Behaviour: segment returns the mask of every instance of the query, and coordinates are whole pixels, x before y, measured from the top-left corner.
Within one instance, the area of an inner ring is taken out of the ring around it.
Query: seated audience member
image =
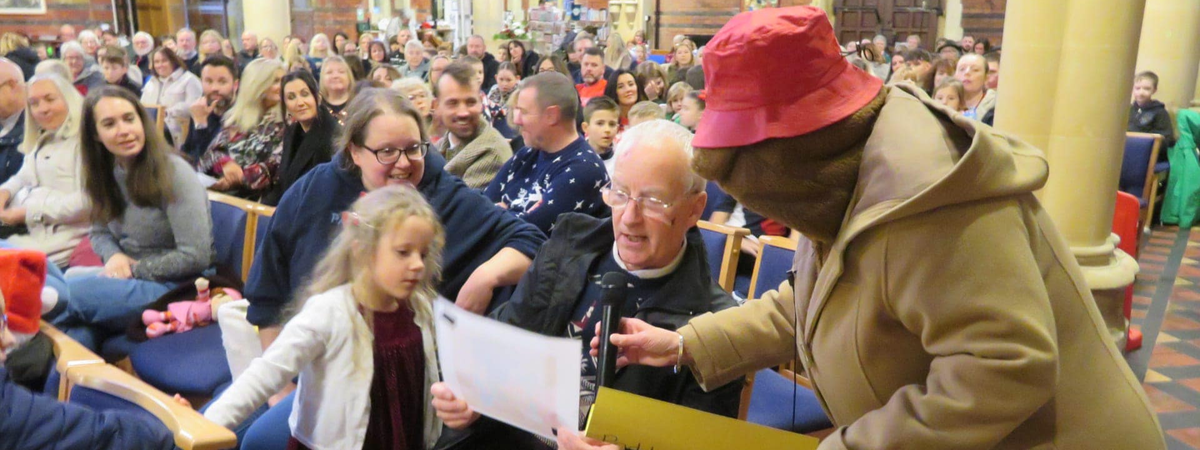
[[[691,91],[685,96],[678,114],[679,118],[679,124],[694,132],[702,117],[706,106],[705,96],[703,91]]]
[[[934,86],[940,86],[944,81],[946,79],[955,77],[955,75],[958,58],[950,59],[942,57],[937,57],[932,64],[934,75]]]
[[[118,47],[107,47],[100,62],[104,79],[107,84],[121,87],[127,89],[137,97],[140,98],[141,94],[141,84],[136,82],[131,77],[129,60],[123,50]]]
[[[973,46],[973,50],[975,54],[979,55],[983,55],[991,51],[992,47],[988,38],[981,38],[976,40]]]
[[[152,53],[153,75],[144,87],[140,100],[143,105],[154,105],[166,108],[166,127],[171,136],[171,140],[178,145],[184,141],[183,125],[190,115],[189,110],[190,105],[203,95],[203,88],[200,79],[188,70],[183,61],[175,52],[161,46]],[[201,68],[197,64],[196,71]]]
[[[673,330],[684,325],[693,317],[734,307],[734,300],[716,285],[710,274],[702,238],[695,226],[706,204],[705,181],[690,170],[691,133],[668,121],[654,121],[629,130],[620,144],[611,184],[604,187],[604,200],[612,209],[611,219],[600,219],[578,214],[566,214],[558,219],[556,230],[540,251],[509,302],[490,315],[499,321],[546,335],[579,339],[581,354],[581,412],[586,412],[596,398],[598,362],[590,353],[591,342],[600,321],[601,276],[614,271],[628,276],[629,294],[621,310],[626,314]],[[630,365],[618,372],[613,385],[615,389],[728,417],[737,415],[742,382],[734,382],[706,393],[688,371]],[[433,406],[449,428],[469,430],[464,446],[478,443],[480,448],[549,449],[533,435],[488,419],[480,420],[465,401],[456,398],[442,382],[433,386]]]
[[[604,162],[607,173],[612,174],[612,166],[615,162],[613,148],[616,137],[620,128],[619,116],[620,110],[615,101],[607,97],[593,99],[584,109],[584,122],[580,125],[590,147]]]
[[[686,74],[691,67],[697,65],[694,58],[694,53],[696,49],[695,44],[691,41],[686,39],[675,45],[672,53],[674,57],[668,65],[667,72],[667,78],[670,84],[685,81]]]
[[[406,77],[394,82],[391,87],[409,100],[424,120],[433,143],[438,143],[446,132],[445,127],[432,115],[434,96],[428,85],[424,82],[414,78]]]
[[[687,95],[694,90],[685,82],[675,82],[669,89],[667,97],[667,103],[669,106],[668,119],[680,124],[680,113],[682,109],[684,101]]]
[[[665,119],[665,113],[662,106],[652,101],[640,101],[629,110],[629,122],[628,127],[632,127],[644,122],[660,119]]]
[[[310,70],[316,74],[321,74],[323,70],[323,65],[326,59],[334,56],[338,56],[333,50],[328,37],[323,33],[317,33],[312,38],[309,45],[309,50],[306,59],[310,66]]]
[[[980,120],[995,107],[996,94],[994,90],[987,89],[986,84],[988,73],[988,67],[984,58],[977,54],[969,54],[963,56],[958,63],[955,77],[962,83],[964,88],[963,106],[963,115],[968,118]],[[1168,119],[1167,126],[1170,127]]]
[[[191,167],[167,145],[142,106],[128,91],[114,87],[103,87],[87,99],[84,108],[81,142],[84,186],[91,209],[92,228],[89,236],[93,248],[106,264],[67,279],[71,297],[64,313],[54,319],[54,324],[86,347],[95,350],[108,338],[122,333],[129,325],[140,322],[144,308],[181,283],[191,282],[213,263],[214,252],[207,194]]]
[[[472,69],[473,73],[472,79],[481,86],[480,90],[486,101],[487,91],[482,89],[482,85],[485,77],[485,65],[478,59],[469,55],[458,57],[454,62],[460,62],[465,64]],[[431,79],[431,83],[432,84],[437,84],[432,81],[440,80],[440,75],[439,78]]]
[[[21,70],[19,66],[6,58],[0,57],[0,184],[6,182],[18,172],[22,165],[24,156],[20,149],[25,135],[25,116],[24,112],[27,100],[26,83]],[[0,209],[5,205],[0,204]]]
[[[367,62],[372,66],[372,70],[377,67],[385,65],[390,66],[392,65],[388,56],[387,47],[384,42],[376,40],[371,40],[367,49]]]
[[[400,72],[390,65],[380,64],[373,68],[370,73],[369,79],[384,83],[385,87],[390,87],[393,82],[401,78]]]
[[[133,48],[132,63],[134,66],[138,67],[143,76],[148,76],[152,74],[150,55],[154,48],[154,38],[148,33],[142,31],[134,34],[132,41],[132,50]]]
[[[444,170],[445,162],[439,155],[428,151],[428,138],[418,112],[399,93],[385,89],[370,89],[351,102],[347,121],[334,144],[337,152],[330,162],[319,165],[299,180],[282,196],[267,235],[262,243],[246,284],[246,296],[250,301],[247,318],[250,323],[261,327],[260,334],[267,344],[278,334],[282,308],[296,293],[302,281],[311,275],[319,255],[325,251],[344,211],[364,193],[395,184],[415,187],[430,203],[452,239],[447,242],[438,292],[466,309],[482,314],[490,305],[494,288],[516,284],[544,237],[536,228],[510,216]]]
[[[687,70],[684,80],[689,85],[695,90],[704,90],[705,86],[704,74],[702,65],[697,64]]]
[[[509,53],[509,62],[512,62],[517,69],[518,75],[523,78],[531,76],[536,73],[536,69],[541,57],[536,51],[527,48],[525,42],[518,40],[510,40],[506,46]],[[601,56],[603,59],[603,52]]]
[[[329,111],[340,123],[344,121],[346,115],[344,110],[351,100],[352,94],[352,88],[356,80],[349,66],[343,57],[334,55],[325,59],[320,71],[314,72],[318,77],[322,102],[321,106]]]
[[[176,34],[174,39],[169,41],[177,46],[172,49],[184,63],[184,68],[196,75],[199,69],[199,53],[196,48],[197,46],[197,36],[195,32],[188,28],[182,28]],[[168,40],[164,39],[162,43],[164,47],[168,47]]]
[[[1175,139],[1170,117],[1165,105],[1161,102],[1153,99],[1153,96],[1156,92],[1159,79],[1155,72],[1146,71],[1137,74],[1134,79],[1133,96],[1133,101],[1130,106],[1127,131],[1159,134],[1163,136],[1162,148],[1167,149],[1174,145]],[[1167,160],[1164,156],[1165,151],[1159,151],[1159,162]]]
[[[962,103],[962,99],[965,95],[963,84],[956,79],[950,78],[943,81],[935,90],[934,95],[934,99],[952,110],[959,112],[963,111]]]
[[[257,60],[250,63],[242,77],[237,100],[225,115],[222,129],[197,164],[197,170],[219,180],[210,189],[257,201],[270,190],[278,174],[281,157],[281,148],[285,126],[284,115],[279,107],[280,93],[280,82],[284,74],[281,62],[270,60]]]
[[[256,33],[246,29],[241,36],[241,42],[242,50],[236,53],[235,57],[230,59],[237,60],[239,71],[242,71],[249,62],[259,57],[259,41]]]
[[[905,63],[911,76],[911,81],[927,93],[931,94],[934,86],[933,57],[926,51],[918,49],[916,50],[911,50],[905,54]]]
[[[289,448],[406,449],[429,449],[439,439],[442,425],[425,396],[440,376],[434,342],[432,303],[438,296],[436,285],[446,236],[435,212],[415,189],[393,185],[372,192],[354,202],[332,244],[317,265],[313,277],[288,308],[295,312],[272,345],[255,360],[205,412],[206,418],[232,430],[298,375],[300,386],[294,399]]]
[[[6,32],[0,38],[0,55],[14,63],[21,69],[23,76],[22,80],[32,77],[37,63],[41,60],[37,51],[31,47],[28,38],[19,34],[11,32]]]
[[[581,66],[580,73],[583,81],[576,85],[580,101],[584,107],[590,99],[604,95],[608,81],[603,76],[605,68],[603,61],[603,51],[594,47],[587,50],[581,57]]]
[[[351,54],[343,57],[355,80],[370,80],[370,72],[367,64],[355,54]]]
[[[101,42],[96,32],[86,29],[81,31],[76,42],[80,44],[83,52],[86,56],[89,64],[94,64],[96,61],[97,52],[101,46]],[[60,55],[64,53],[60,47]]]
[[[604,95],[615,102],[619,108],[619,118],[620,128],[617,133],[623,132],[628,123],[628,117],[629,109],[638,102],[646,99],[641,86],[636,77],[631,71],[624,69],[619,69],[614,71],[613,75],[607,80]]]
[[[448,57],[438,55],[431,58],[429,64],[428,79],[424,80],[431,86],[435,86],[437,84],[430,80],[439,80],[446,67],[450,65],[453,61]]]
[[[660,104],[665,104],[667,91],[666,76],[658,64],[652,61],[646,61],[639,64],[635,72],[639,84],[642,88],[642,92],[647,100]]]
[[[209,29],[202,32],[199,38],[197,50],[198,54],[196,64],[190,65],[190,71],[199,78],[201,65],[207,58],[222,55],[222,47],[221,43],[224,39],[220,32],[214,29]]]
[[[537,73],[557,72],[573,78],[573,76],[569,70],[566,63],[560,55],[556,54],[553,54],[548,57],[542,58],[539,64]]]
[[[62,45],[61,57],[71,71],[72,79],[75,88],[79,91],[81,95],[86,95],[89,90],[105,84],[105,80],[99,66],[95,64],[88,64],[86,60],[88,56],[78,42],[69,42]]]
[[[988,89],[997,90],[999,82],[1000,70],[1001,54],[999,50],[994,50],[988,52],[983,55],[988,64],[988,74],[987,83]]]
[[[891,68],[889,76],[885,81],[890,82],[897,79],[897,75],[902,68],[906,67],[905,62],[905,51],[903,49],[903,44],[897,44],[897,52],[891,57],[890,64],[890,68]]]
[[[520,79],[517,75],[515,67],[511,62],[500,63],[494,78],[495,82],[487,94],[487,109],[492,121],[492,125],[506,139],[514,139],[519,133],[509,125],[509,117],[507,105],[511,96],[517,89]]]
[[[612,30],[609,34],[605,48],[605,55],[604,62],[606,66],[611,67],[615,70],[619,70],[632,71],[637,61],[634,59],[619,32]]]
[[[70,83],[58,75],[34,75],[29,83],[23,143],[20,148],[25,157],[20,170],[0,187],[0,218],[7,241],[16,247],[41,251],[47,254],[49,260],[60,267],[66,267],[73,250],[87,233],[89,205],[86,200],[81,175],[79,138],[83,99]]]
[[[937,50],[937,54],[943,58],[956,60],[962,56],[963,52],[962,48],[958,46],[958,44],[951,42],[947,42],[940,45]]]
[[[419,41],[411,40],[404,46],[405,60],[405,64],[399,68],[404,76],[423,80],[427,79],[430,63],[424,51],[424,47]]]
[[[280,106],[293,120],[284,133],[278,180],[272,187],[270,192],[262,198],[262,203],[274,207],[290,187],[305,174],[318,165],[329,161],[333,154],[333,141],[340,128],[336,119],[324,108],[319,107],[321,100],[317,84],[309,72],[299,71],[284,76],[281,83],[282,87]]]
[[[258,45],[259,57],[266,59],[280,59],[280,47],[270,38],[264,38],[259,41]],[[246,61],[247,65],[250,61]]]
[[[483,117],[484,106],[481,82],[474,68],[463,62],[456,62],[447,67],[442,76],[437,82],[438,93],[437,104],[434,113],[448,130],[446,137],[440,140],[435,148],[446,160],[445,171],[461,178],[469,187],[481,190],[487,187],[507,160],[512,157],[512,149],[503,135],[489,124]]]
[[[609,180],[602,161],[576,131],[576,118],[579,106],[576,94],[571,88],[570,79],[555,73],[546,73],[527,78],[518,93],[513,115],[515,125],[519,126],[527,147],[520,150],[507,162],[485,192],[489,199],[547,233],[551,232],[559,214],[566,212],[576,212],[600,218],[608,214],[598,190]],[[593,57],[584,55],[589,61]]]
[[[301,44],[297,41],[293,41],[285,45],[283,53],[281,57],[285,64],[288,73],[300,70],[307,71],[314,74],[314,76],[318,76],[320,72],[313,72],[310,64],[309,64],[300,47]]]
[[[4,448],[27,449],[52,448],[62,450],[111,450],[152,449],[169,450],[175,448],[173,435],[162,423],[149,421],[141,415],[123,411],[96,411],[80,405],[59,402],[53,397],[33,392],[14,383],[6,366],[6,357],[17,347],[12,333],[35,333],[38,329],[40,307],[22,309],[17,305],[7,306],[13,296],[0,293],[0,324],[0,405],[4,405],[5,412],[0,415],[0,435],[4,436]]]
[[[191,118],[186,139],[180,150],[194,163],[198,162],[208,149],[214,139],[222,129],[222,117],[233,105],[239,82],[239,71],[235,62],[223,56],[213,56],[201,63],[200,69],[203,94],[188,107]]]

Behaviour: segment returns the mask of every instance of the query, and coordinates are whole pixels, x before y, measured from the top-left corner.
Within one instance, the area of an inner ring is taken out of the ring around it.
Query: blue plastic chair
[[[787,238],[776,236],[763,236],[759,238],[761,245],[760,254],[753,271],[748,298],[753,299],[770,290],[777,289],[780,284],[787,279],[788,273],[792,267],[797,243]]]
[[[139,377],[149,384],[163,391],[191,396],[212,396],[215,391],[224,384],[231,382],[231,374],[223,344],[219,322],[203,327],[195,328],[187,332],[170,334],[141,343],[130,353],[130,361]]]
[[[712,278],[723,289],[727,292],[732,292],[734,284],[738,259],[740,255],[741,241],[750,232],[745,229],[715,224],[705,221],[699,221],[697,225],[700,230],[704,242],[707,262],[710,268]]]
[[[701,217],[702,220],[710,220],[712,214],[714,213],[717,206],[727,195],[715,182],[709,181],[706,185],[707,201]]]
[[[809,433],[830,428],[833,426],[812,390],[789,379],[772,369],[763,369],[756,373],[753,380],[750,402],[745,419],[749,422],[778,429],[800,433]]]
[[[1124,154],[1119,184],[1119,190],[1131,194],[1138,198],[1144,219],[1143,227],[1150,227],[1152,223],[1154,205],[1157,200],[1158,186],[1169,170],[1169,163],[1157,163],[1163,136],[1156,134],[1131,132],[1127,132],[1126,137]]]
[[[209,192],[214,247],[216,254],[216,263],[219,267],[223,266],[236,274],[242,275],[245,256],[245,242],[247,226],[250,215],[256,204],[242,199],[222,194]]]

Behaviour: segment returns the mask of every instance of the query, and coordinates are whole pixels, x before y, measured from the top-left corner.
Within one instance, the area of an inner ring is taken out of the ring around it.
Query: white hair
[[[424,52],[425,48],[423,43],[419,41],[410,39],[405,45],[405,51],[412,49],[418,50]]]
[[[412,77],[404,77],[393,81],[391,87],[392,89],[406,95],[410,89],[420,89],[429,96],[432,96],[432,92],[429,86],[423,80]]]
[[[90,30],[85,29],[77,34],[77,40],[82,42],[84,40],[89,38],[98,42],[98,38],[94,32]]]
[[[49,59],[36,64],[34,73],[35,75],[52,74],[58,75],[64,79],[72,78],[70,69],[63,61],[56,59]]]
[[[60,50],[60,54],[64,56],[70,52],[76,52],[82,55],[86,55],[86,53],[81,45],[78,41],[70,41],[61,45]]]
[[[140,31],[136,33],[135,33],[132,39],[135,40],[140,38],[144,38],[150,40],[151,44],[153,44],[153,36],[148,33],[144,31]]]
[[[669,120],[661,119],[656,119],[641,123],[626,130],[614,149],[614,158],[620,159],[635,146],[642,146],[652,143],[667,143],[680,150],[687,159],[688,173],[687,179],[681,181],[687,188],[687,193],[695,193],[704,191],[707,181],[691,169],[691,164],[694,152],[692,145],[693,133],[686,128]]]
[[[254,60],[247,65],[241,77],[237,98],[232,107],[224,116],[223,123],[227,126],[236,126],[241,132],[248,132],[258,126],[263,117],[272,114],[275,110],[265,110],[262,105],[264,95],[274,82],[275,73],[284,69],[283,62],[279,60],[258,58]]]
[[[41,81],[49,81],[53,83],[67,106],[67,116],[65,120],[54,133],[60,139],[74,138],[78,136],[81,126],[83,103],[84,99],[71,82],[55,71],[47,73],[36,74],[26,83],[29,87]],[[24,140],[20,148],[23,154],[28,154],[41,144],[40,139],[45,130],[34,120],[32,108],[26,107],[25,112],[25,131]]]

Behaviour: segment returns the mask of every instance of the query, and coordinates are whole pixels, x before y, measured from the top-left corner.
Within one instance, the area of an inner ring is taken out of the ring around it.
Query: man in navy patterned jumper
[[[577,132],[575,121],[579,106],[577,93],[570,79],[556,72],[547,72],[526,79],[521,85],[513,113],[513,123],[520,127],[524,139],[528,146],[520,150],[503,166],[484,193],[489,199],[545,232],[550,233],[559,214],[569,212],[581,213],[600,218],[609,216],[609,210],[602,200],[600,190],[609,180],[603,162]]]

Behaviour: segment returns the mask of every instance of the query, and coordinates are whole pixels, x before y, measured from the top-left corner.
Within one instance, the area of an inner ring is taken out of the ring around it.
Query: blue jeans
[[[67,285],[71,293],[70,300],[62,314],[54,318],[53,324],[74,339],[93,351],[98,352],[101,344],[110,337],[122,334],[126,328],[132,324],[140,322],[143,310],[149,305],[178,285],[173,282],[161,282],[133,279],[117,279],[94,275],[67,278]]]
[[[290,427],[288,423],[294,401],[295,391],[272,407],[268,407],[266,403],[262,405],[233,429],[238,440],[239,448],[249,450],[285,450],[291,435]],[[219,389],[213,400],[199,410],[203,414],[217,400],[221,397],[229,386],[227,385]]]

